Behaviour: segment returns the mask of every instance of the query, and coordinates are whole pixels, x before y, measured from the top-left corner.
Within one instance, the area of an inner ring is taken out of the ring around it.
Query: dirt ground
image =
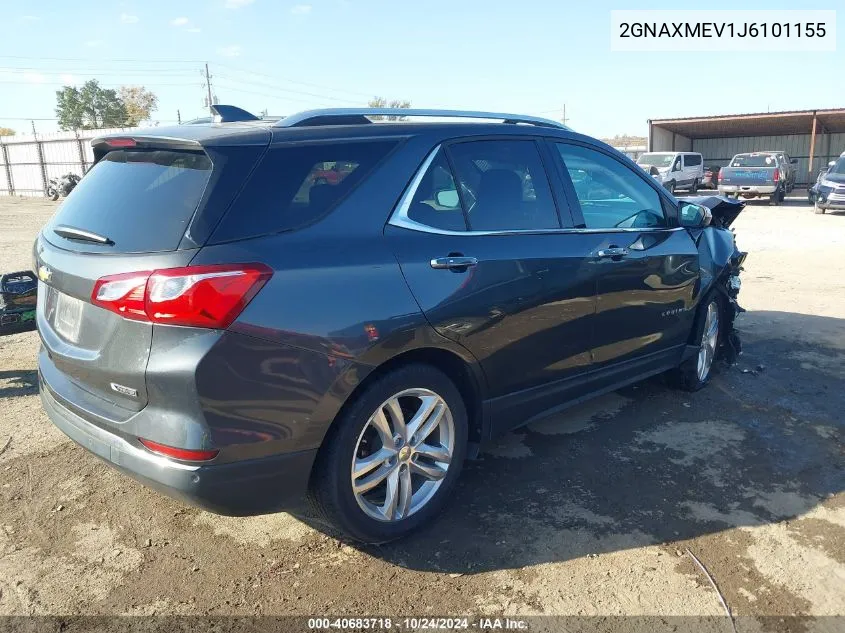
[[[735,615],[738,630],[845,631],[845,390],[845,214],[814,215],[798,191],[779,208],[752,202],[735,225],[739,246],[749,252],[739,301],[749,310],[737,320],[746,348],[737,367],[723,368],[707,389],[692,395],[670,390],[660,378],[608,395],[514,433],[467,466],[445,514],[428,529],[398,544],[361,548],[315,530],[287,514],[240,519],[215,516],[168,499],[115,472],[54,429],[39,406],[35,365],[36,332],[0,337],[0,449],[11,439],[0,460],[0,615],[281,615],[592,615],[609,630],[627,621],[606,619],[621,616],[711,616],[707,630],[732,631],[718,593]],[[0,198],[0,271],[31,267],[30,242],[56,206],[46,201]],[[718,592],[687,551],[706,567]]]

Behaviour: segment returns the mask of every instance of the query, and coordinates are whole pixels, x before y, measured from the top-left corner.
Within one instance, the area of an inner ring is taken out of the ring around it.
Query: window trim
[[[457,231],[433,227],[414,221],[408,217],[411,203],[422,180],[444,143],[438,143],[426,156],[403,193],[393,210],[387,224],[399,228],[425,233],[448,236],[488,236],[538,234],[573,234],[596,233],[617,233],[621,232],[646,233],[684,230],[684,227],[678,226],[651,228],[600,228],[592,229],[584,227],[570,227],[554,229],[519,229],[495,231]],[[580,215],[580,205],[578,209]]]
[[[669,226],[662,227],[634,229],[618,228],[609,228],[593,229],[587,228],[580,203],[562,157],[557,149],[552,147],[556,160],[556,164],[568,198],[571,198],[570,204],[574,222],[583,226],[577,230],[587,232],[604,232],[608,233],[626,231],[655,232],[681,228],[678,219],[678,204],[669,197],[667,192],[657,185],[652,178],[647,178],[644,171],[631,160],[625,157],[629,164],[597,145],[576,139],[569,139],[557,137],[550,137],[546,140],[551,144],[559,144],[580,146],[605,155],[609,158],[616,160],[620,165],[629,169],[635,177],[639,178],[655,191],[661,203],[661,208],[665,215]]]

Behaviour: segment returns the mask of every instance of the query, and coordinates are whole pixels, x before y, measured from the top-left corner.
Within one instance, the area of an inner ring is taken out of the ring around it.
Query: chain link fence
[[[90,143],[91,139],[111,133],[134,131],[140,128],[114,128],[110,129],[85,130],[39,134],[20,135],[0,137],[0,196],[9,196],[13,195],[37,197],[45,195],[50,180],[72,172],[82,177],[93,163],[94,157]]]

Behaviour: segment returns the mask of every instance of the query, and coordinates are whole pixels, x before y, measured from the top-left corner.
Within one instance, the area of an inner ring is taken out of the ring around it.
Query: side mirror
[[[679,209],[679,219],[681,226],[689,228],[703,228],[710,225],[712,219],[712,215],[710,209],[706,207],[692,203],[682,202]]]
[[[836,161],[830,161],[828,164],[828,168],[833,167],[836,163]]]
[[[446,190],[441,190],[436,192],[434,198],[438,206],[449,208],[458,208],[460,200],[457,191],[453,189],[448,189]]]
[[[791,164],[796,165],[798,164],[798,159],[794,158],[791,158],[790,161]]]

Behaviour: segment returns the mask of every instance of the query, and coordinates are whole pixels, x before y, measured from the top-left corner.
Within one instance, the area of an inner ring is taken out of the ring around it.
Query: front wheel
[[[674,196],[676,184],[675,181],[669,181],[671,182],[665,184],[665,187],[669,193],[673,194]]]
[[[54,201],[58,200],[59,196],[59,194],[58,190],[52,187],[51,187],[47,189],[46,196],[52,200]]]
[[[323,518],[350,537],[366,543],[382,543],[400,538],[432,520],[444,506],[459,474],[465,456],[468,428],[466,409],[459,391],[445,374],[430,365],[411,364],[390,372],[371,383],[341,415],[324,441],[313,470],[310,491],[311,504]]]
[[[817,198],[814,203],[814,213],[817,214],[823,214],[825,213],[825,209],[819,206]]]
[[[697,344],[698,350],[696,355],[688,359],[678,367],[669,373],[669,377],[674,386],[683,390],[692,392],[697,391],[706,385],[712,374],[713,366],[719,347],[720,340],[722,311],[720,302],[716,296],[712,296],[701,306],[697,319],[692,339]]]

